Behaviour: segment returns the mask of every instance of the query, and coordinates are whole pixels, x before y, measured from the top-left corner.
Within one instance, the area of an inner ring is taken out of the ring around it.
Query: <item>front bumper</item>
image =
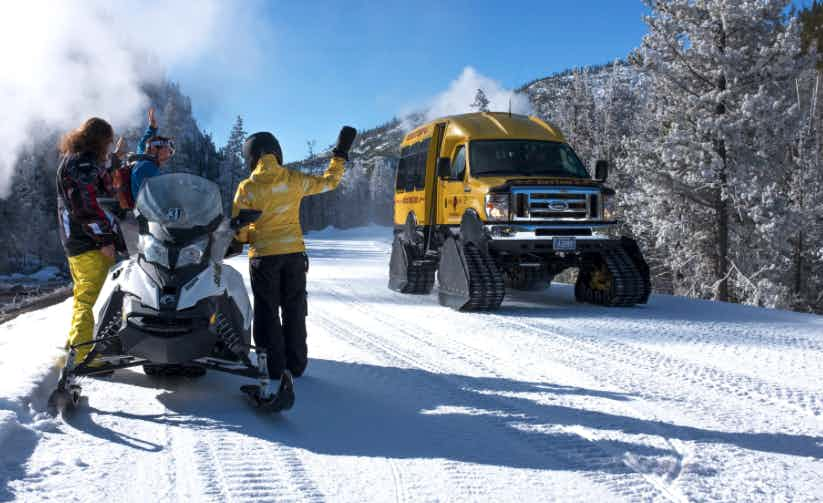
[[[489,239],[489,247],[495,250],[513,253],[538,253],[555,252],[554,245],[554,238],[561,238],[574,237],[576,242],[576,250],[572,252],[564,250],[563,252],[568,253],[591,251],[618,246],[620,241],[611,237],[609,230],[618,222],[610,221],[591,221],[589,222],[570,222],[539,224],[522,224],[512,223],[490,224],[484,225],[484,230]]]
[[[199,358],[211,355],[219,337],[210,322],[215,307],[206,299],[192,308],[166,313],[141,305],[137,299],[126,297],[123,304],[125,315],[119,334],[124,353],[147,359],[152,363],[165,364],[183,363]]]

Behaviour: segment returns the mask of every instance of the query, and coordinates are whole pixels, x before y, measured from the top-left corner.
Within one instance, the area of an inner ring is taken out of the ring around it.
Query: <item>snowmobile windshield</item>
[[[222,201],[219,187],[214,182],[196,175],[185,173],[171,173],[150,178],[145,181],[139,193],[135,206],[138,212],[149,221],[169,229],[188,229],[212,225],[222,214]]]
[[[583,164],[571,148],[566,144],[557,142],[525,140],[478,140],[470,142],[469,157],[470,174],[475,177],[498,176],[539,176],[589,178],[589,175]]]

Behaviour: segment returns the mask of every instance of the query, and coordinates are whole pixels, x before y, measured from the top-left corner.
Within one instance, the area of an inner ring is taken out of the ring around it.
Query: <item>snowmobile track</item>
[[[198,465],[206,476],[203,485],[211,489],[210,494],[217,501],[248,502],[273,502],[296,501],[321,502],[325,501],[325,497],[312,480],[300,459],[290,448],[248,436],[240,432],[215,431],[206,433],[198,443],[197,453]]]

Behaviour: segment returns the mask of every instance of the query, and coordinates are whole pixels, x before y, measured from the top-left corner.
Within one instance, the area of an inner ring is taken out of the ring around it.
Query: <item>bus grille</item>
[[[513,199],[514,221],[544,221],[548,220],[563,221],[579,221],[600,220],[599,190],[595,189],[571,188],[522,188],[514,189],[512,194]]]

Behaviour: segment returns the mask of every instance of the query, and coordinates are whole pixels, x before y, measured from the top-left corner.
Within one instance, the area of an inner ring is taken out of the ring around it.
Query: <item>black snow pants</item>
[[[254,297],[254,317],[253,330],[254,344],[258,347],[267,349],[269,377],[273,379],[279,379],[284,369],[288,369],[296,377],[302,375],[307,365],[307,338],[305,318],[307,314],[306,275],[308,262],[305,253],[290,254],[255,257],[250,260],[250,273],[252,290]]]

